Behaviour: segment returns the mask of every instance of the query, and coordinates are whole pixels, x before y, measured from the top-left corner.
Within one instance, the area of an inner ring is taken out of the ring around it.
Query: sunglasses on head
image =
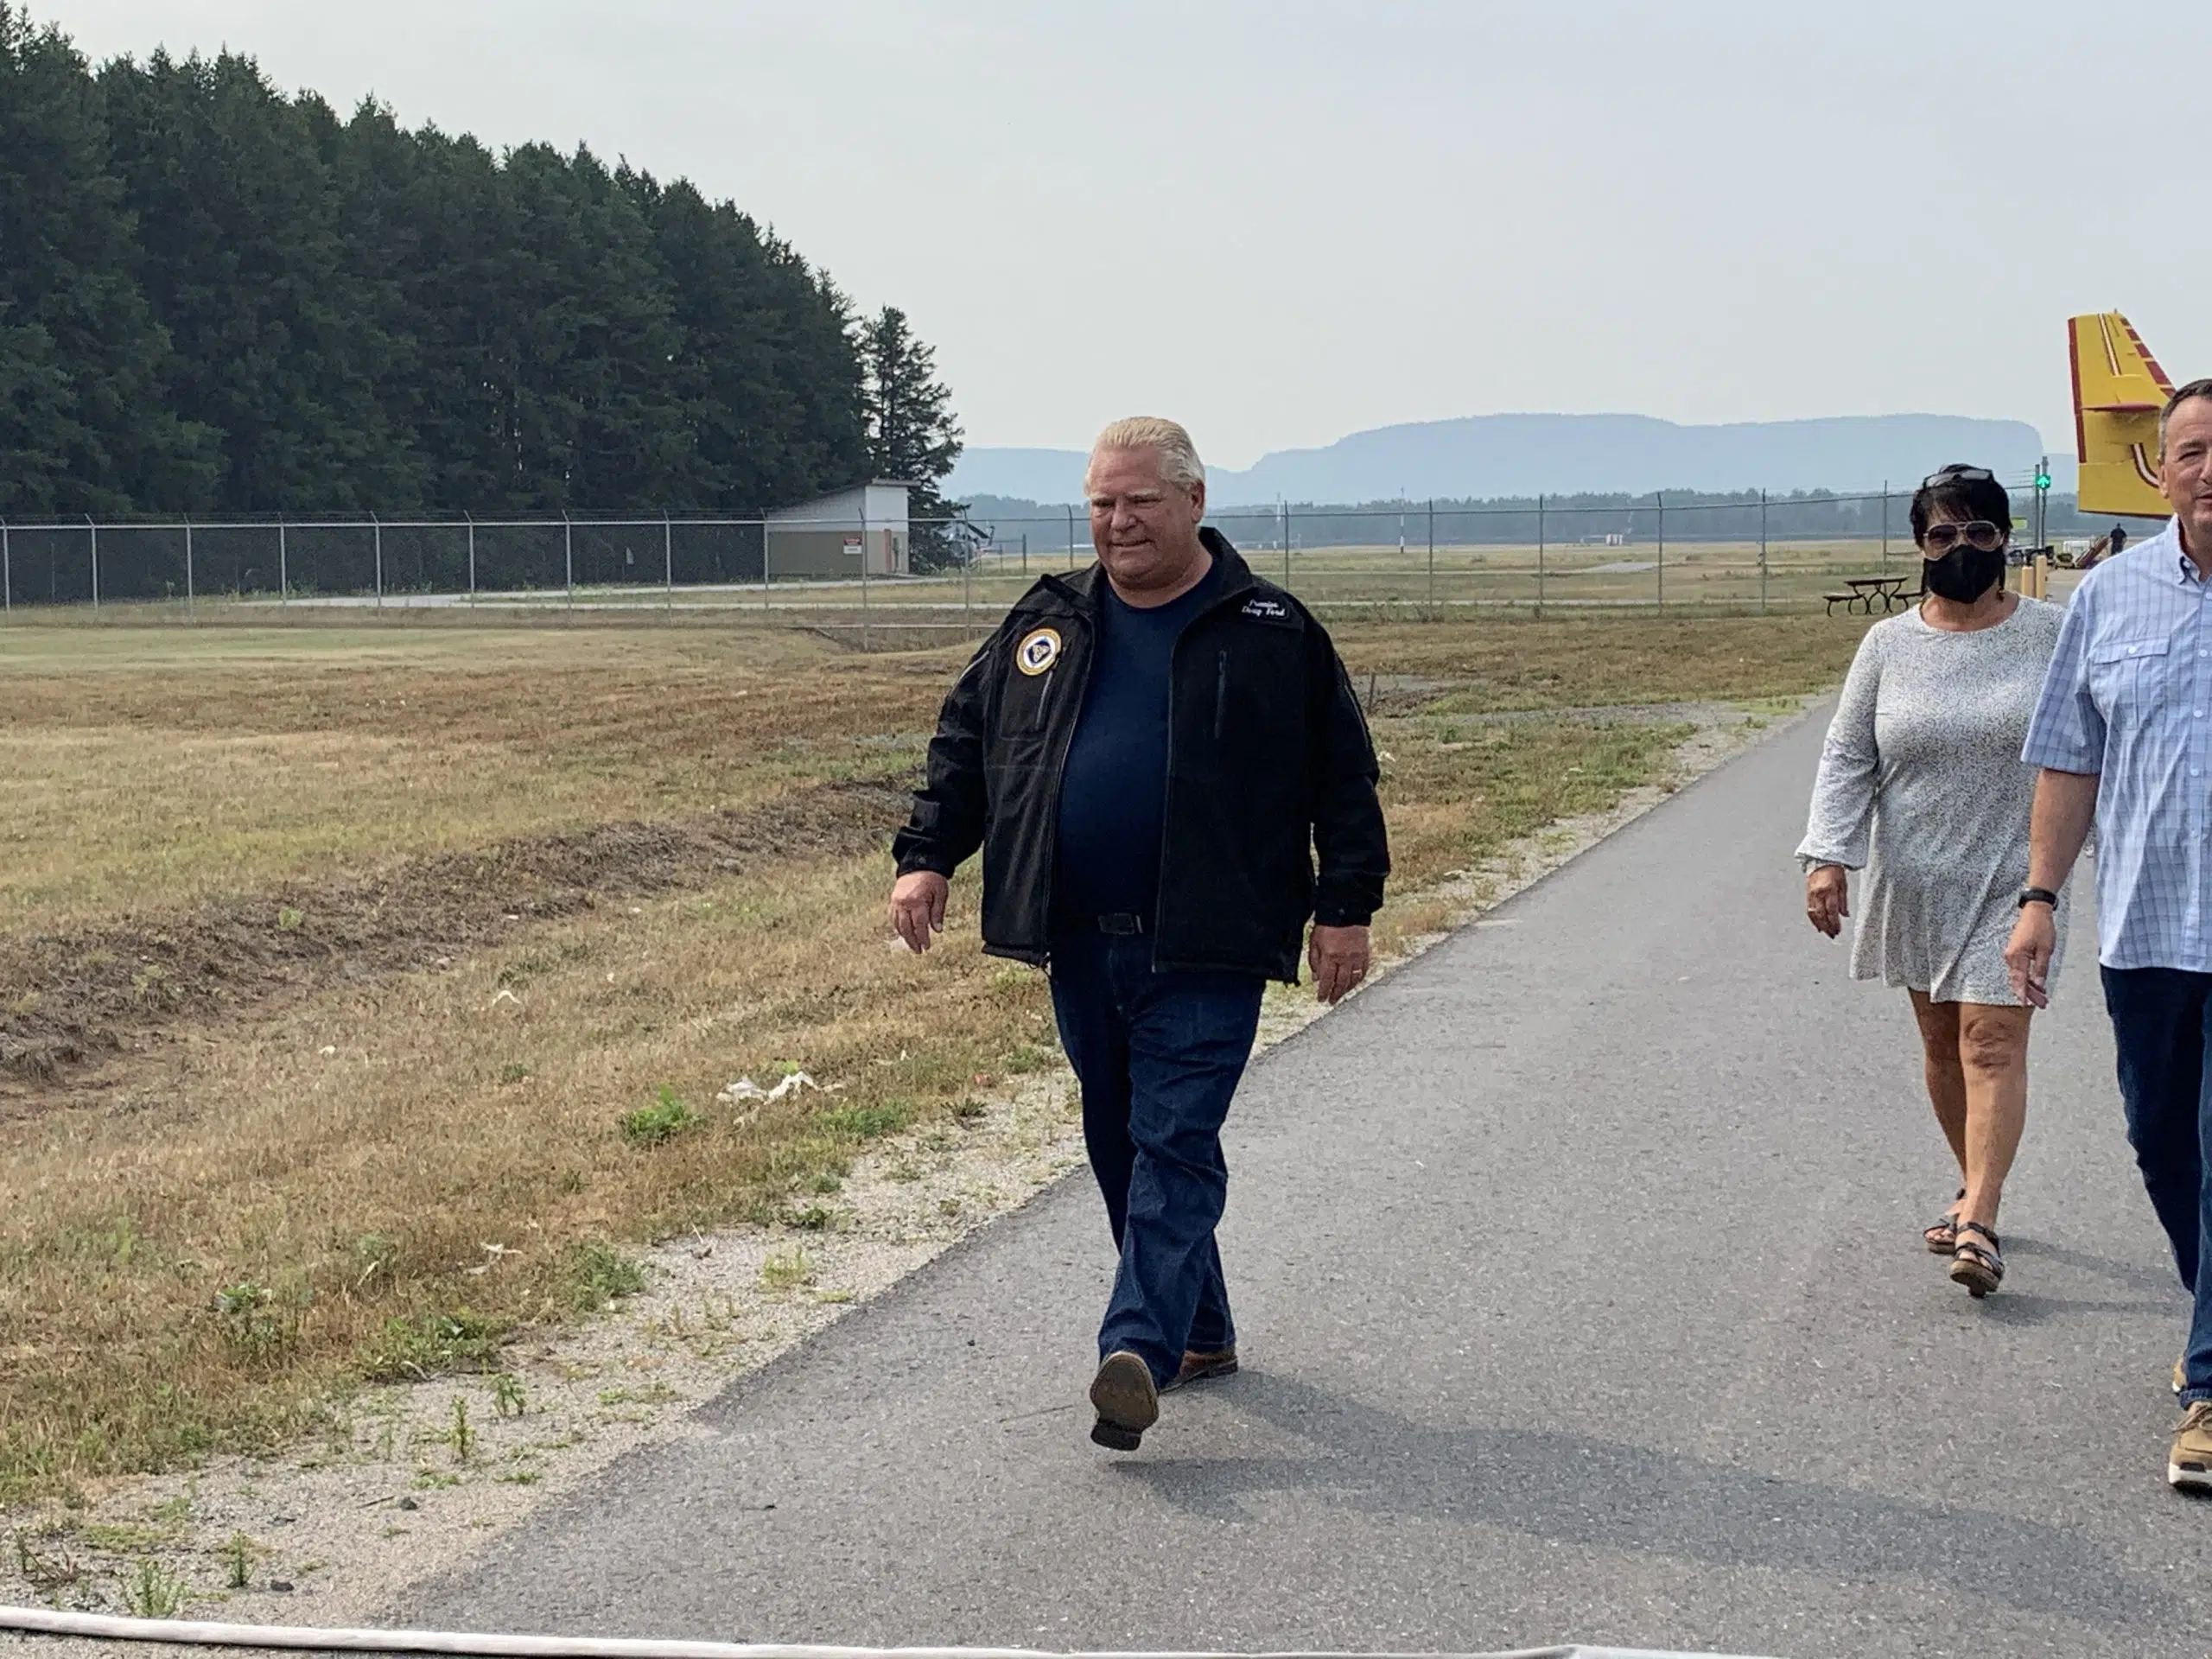
[[[1943,468],[1924,479],[1920,486],[1924,489],[1948,483],[1972,483],[1993,481],[1995,476],[1990,470],[1976,467],[1955,466]]]
[[[1978,519],[1963,523],[1940,523],[1929,525],[1922,538],[1922,545],[1929,554],[1940,556],[1952,550],[1961,540],[1979,550],[1993,550],[2003,543],[2007,532],[1990,521]]]

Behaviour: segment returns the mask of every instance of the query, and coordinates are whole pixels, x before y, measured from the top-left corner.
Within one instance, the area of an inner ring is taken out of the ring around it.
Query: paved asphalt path
[[[2184,1306],[2124,1143],[2085,911],[2056,1010],[2038,1020],[2030,1134],[2004,1218],[2012,1278],[1982,1305],[1950,1285],[1916,1235],[1952,1191],[1902,994],[1847,982],[1845,948],[1810,931],[1793,861],[1826,710],[1707,779],[1262,1060],[1231,1117],[1232,1205],[1223,1238],[1247,1367],[1235,1380],[1173,1397],[1136,1456],[1092,1448],[1082,1400],[1111,1261],[1102,1211],[1086,1178],[1070,1180],[702,1409],[690,1437],[629,1457],[391,1612],[406,1624],[585,1634],[1102,1649],[1483,1650],[1560,1642],[1788,1656],[2204,1654],[2212,1644],[2211,1506],[2171,1494],[2162,1476]]]

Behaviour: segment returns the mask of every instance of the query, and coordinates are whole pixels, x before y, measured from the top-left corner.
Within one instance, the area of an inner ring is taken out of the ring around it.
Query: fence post
[[[1022,560],[1021,569],[1026,579],[1028,572],[1029,563],[1029,532],[1025,530],[1021,534]]]
[[[870,609],[869,554],[865,488],[863,490],[860,521],[861,569],[861,596],[863,647],[864,655],[872,652],[872,620]]]
[[[963,585],[963,625],[972,628],[972,569],[976,550],[971,545],[965,550],[966,556],[962,562]]]
[[[464,516],[467,525],[467,541],[468,602],[473,609],[477,599],[477,585],[475,531],[473,515],[465,512]]]
[[[1664,602],[1664,572],[1665,532],[1663,493],[1655,491],[1655,500],[1657,505],[1656,523],[1656,605],[1662,609]]]
[[[1437,601],[1435,582],[1435,512],[1433,498],[1430,498],[1427,505],[1427,602],[1432,621],[1435,619]]]
[[[1291,505],[1286,501],[1281,504],[1283,537],[1284,588],[1287,592],[1292,587],[1292,540],[1294,533]]]
[[[771,533],[768,521],[764,518],[760,524],[762,535],[763,576],[762,582],[763,605],[764,612],[770,607],[770,540]]]
[[[12,614],[12,574],[8,528],[3,518],[0,518],[0,614]]]
[[[1890,556],[1889,486],[1886,479],[1883,484],[1881,506],[1882,567],[1886,575]]]
[[[564,532],[564,582],[567,605],[572,612],[574,601],[573,552],[573,525],[568,511],[564,506],[563,512]]]
[[[1075,543],[1071,506],[1066,507],[1067,526],[1068,567],[1071,571],[1075,567]]]
[[[92,608],[97,611],[100,604],[98,555],[98,528],[91,515],[86,514],[90,534],[91,562],[91,588]]]
[[[188,617],[194,613],[195,603],[192,526],[188,513],[183,516],[185,546],[185,556],[188,596]]]
[[[379,613],[383,607],[383,571],[381,549],[381,520],[372,512],[375,577],[375,607]]]
[[[1546,499],[1545,494],[1540,493],[1538,499],[1537,518],[1538,534],[1537,545],[1537,588],[1536,615],[1541,616],[1545,595]]]
[[[1768,607],[1768,543],[1767,493],[1763,488],[1760,493],[1759,554],[1760,613],[1765,615]],[[1886,519],[1886,502],[1885,511]]]
[[[280,607],[289,607],[289,573],[286,524],[284,518],[280,512],[278,527],[279,534]]]

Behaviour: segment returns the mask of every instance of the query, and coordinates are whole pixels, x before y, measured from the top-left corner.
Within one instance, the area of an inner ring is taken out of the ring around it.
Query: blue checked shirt
[[[2096,808],[2098,905],[2101,963],[2114,969],[2155,967],[2212,973],[2212,588],[2184,552],[2177,529],[2171,522],[2163,531],[2085,575],[2068,609],[2022,756],[2031,766],[2101,777]]]

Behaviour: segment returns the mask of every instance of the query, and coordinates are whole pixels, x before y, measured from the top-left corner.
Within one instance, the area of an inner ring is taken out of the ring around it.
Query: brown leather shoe
[[[1195,1382],[1236,1375],[1239,1368],[1236,1351],[1232,1348],[1211,1351],[1185,1351],[1177,1375],[1161,1392],[1169,1392]]]
[[[1104,1358],[1090,1389],[1090,1398],[1098,1416],[1090,1433],[1093,1442],[1116,1451],[1135,1451],[1140,1446],[1142,1433],[1159,1419],[1158,1392],[1147,1364],[1140,1357],[1126,1351],[1117,1351]]]

